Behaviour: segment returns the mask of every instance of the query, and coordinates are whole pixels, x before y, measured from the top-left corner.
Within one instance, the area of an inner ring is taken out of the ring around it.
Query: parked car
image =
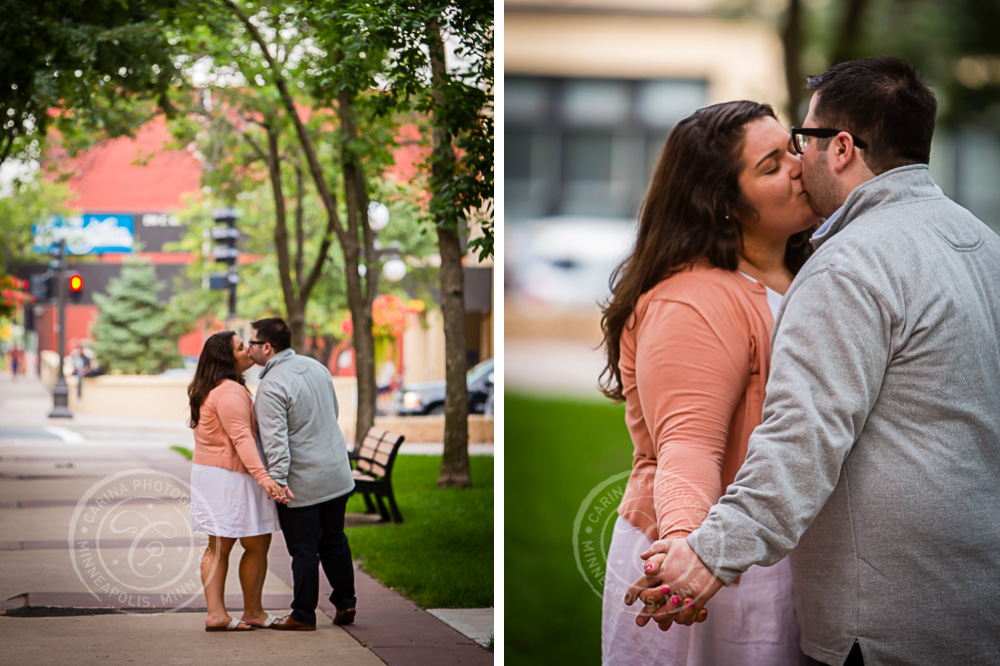
[[[593,307],[610,296],[609,282],[612,272],[629,252],[635,242],[636,224],[635,220],[566,217],[556,217],[538,220],[527,220],[505,226],[505,259],[507,266],[505,273],[505,296],[526,302],[562,307]]]
[[[397,393],[396,410],[399,415],[426,415],[443,414],[446,388],[446,382],[441,380],[402,386]],[[494,359],[490,358],[481,362],[470,369],[467,373],[467,384],[469,396],[468,414],[483,414],[494,383]]]

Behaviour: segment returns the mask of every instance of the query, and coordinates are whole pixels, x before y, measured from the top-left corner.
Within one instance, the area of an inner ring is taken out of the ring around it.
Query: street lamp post
[[[369,227],[374,235],[374,260],[379,261],[382,257],[392,257],[382,265],[381,275],[391,282],[397,282],[405,277],[407,270],[405,262],[400,258],[399,243],[394,241],[390,244],[389,248],[383,249],[378,239],[378,235],[388,224],[390,217],[389,209],[381,202],[371,201],[368,207],[368,215]]]
[[[72,413],[68,406],[69,389],[65,379],[63,367],[65,356],[67,286],[65,276],[66,252],[65,239],[60,239],[59,244],[58,266],[56,276],[58,311],[58,346],[59,358],[55,384],[52,389],[53,399],[53,410],[49,413],[49,418],[72,418]]]
[[[381,266],[381,270],[374,273],[370,278],[375,280],[374,293],[378,293],[378,280],[380,271],[382,277],[391,282],[397,282],[403,279],[407,272],[407,266],[400,256],[400,246],[398,242],[394,241],[390,243],[388,248],[383,248],[378,239],[378,234],[387,227],[390,217],[389,209],[381,202],[371,201],[368,207],[368,219],[369,227],[373,233],[373,258],[376,263],[381,262],[383,258],[389,257]],[[393,364],[393,378],[389,381],[390,387],[402,370],[402,348],[396,351],[396,360]],[[364,278],[368,268],[363,264],[359,266],[359,272]]]

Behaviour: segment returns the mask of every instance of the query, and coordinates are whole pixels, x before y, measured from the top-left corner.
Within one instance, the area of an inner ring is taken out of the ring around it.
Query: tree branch
[[[224,0],[225,4],[230,7],[247,29],[254,40],[260,47],[272,73],[284,106],[293,122],[317,188],[328,214],[328,226],[322,242],[319,254],[320,259],[316,265],[320,270],[331,245],[331,233],[335,232],[346,251],[348,242],[347,233],[340,222],[336,207],[336,198],[326,182],[324,174],[311,139],[298,113],[279,65],[269,51],[267,43],[249,17],[233,0]],[[314,272],[318,280],[318,273],[314,266]]]
[[[341,139],[340,150],[344,176],[345,198],[348,215],[348,233],[356,239],[358,227],[362,230],[363,241],[362,250],[362,259],[367,269],[365,276],[365,297],[367,303],[372,303],[377,290],[378,272],[372,264],[374,257],[374,239],[367,218],[367,201],[362,170],[358,160],[350,144],[358,136],[353,114],[353,103],[351,91],[342,86],[338,92],[338,115],[341,125]]]
[[[272,125],[267,125],[268,150],[267,161],[275,203],[276,223],[274,236],[279,268],[279,275],[286,304],[289,308],[295,299],[295,293],[291,278],[286,219],[286,209],[281,177],[278,136],[277,131]],[[300,297],[302,293],[301,287],[299,293]]]
[[[299,283],[301,293],[302,282],[304,277],[303,272],[303,261],[305,249],[304,216],[303,201],[304,203],[304,179],[302,170],[298,161],[296,161],[294,167],[296,172],[297,188],[296,227],[296,247],[295,266],[297,279]]]

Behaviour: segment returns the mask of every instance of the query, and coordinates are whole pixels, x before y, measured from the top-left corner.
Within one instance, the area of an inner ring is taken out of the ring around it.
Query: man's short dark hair
[[[250,323],[256,334],[256,339],[265,342],[270,343],[275,352],[279,352],[291,347],[291,332],[289,327],[283,319],[279,318],[266,318]]]
[[[904,60],[889,55],[838,63],[823,74],[807,78],[807,89],[821,94],[813,113],[819,126],[847,131],[867,142],[869,148],[861,153],[869,169],[876,175],[900,166],[929,163],[937,104],[934,94],[914,69]]]

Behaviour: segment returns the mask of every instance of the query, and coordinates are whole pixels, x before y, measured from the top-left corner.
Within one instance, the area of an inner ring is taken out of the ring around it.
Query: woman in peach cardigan
[[[711,620],[705,610],[690,629],[665,633],[644,631],[635,625],[636,611],[624,605],[625,590],[642,572],[640,554],[656,539],[684,536],[698,527],[743,463],[750,433],[761,421],[774,314],[795,273],[807,259],[809,231],[819,222],[802,187],[800,158],[788,150],[789,137],[769,106],[745,101],[708,106],[681,120],[668,137],[641,212],[635,250],[613,274],[613,296],[605,308],[602,323],[607,360],[601,387],[609,398],[626,403],[626,421],[634,446],[633,467],[613,532],[605,580],[603,626],[603,660],[605,664],[768,665],[802,663],[788,562],[765,569],[756,566],[713,601]],[[690,601],[668,596],[668,602],[678,607]]]
[[[253,402],[241,374],[254,365],[242,340],[232,330],[213,334],[205,343],[194,378],[188,389],[195,442],[191,480],[192,531],[209,535],[209,542],[200,564],[207,604],[206,631],[248,631],[256,627],[269,627],[276,618],[264,612],[262,605],[262,589],[267,569],[267,556],[272,533],[279,530],[275,500],[287,502],[286,490],[268,475],[256,444]],[[238,538],[244,550],[239,566],[239,574],[244,600],[244,612],[240,620],[230,617],[225,606],[224,593],[230,553]]]

